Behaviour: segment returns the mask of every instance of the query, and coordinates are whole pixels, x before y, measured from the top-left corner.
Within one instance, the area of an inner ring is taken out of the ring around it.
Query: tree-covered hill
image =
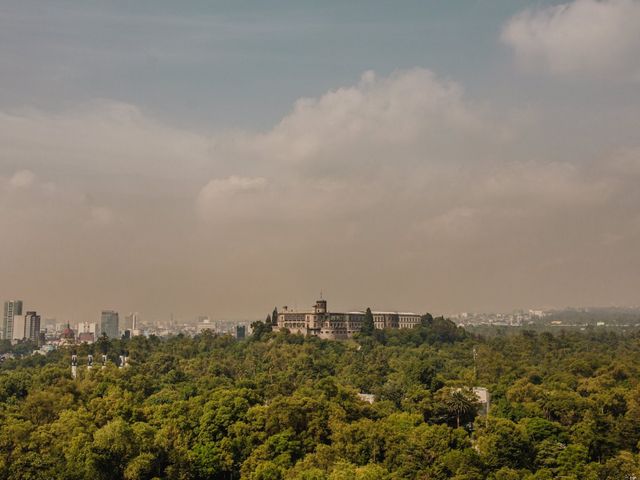
[[[328,341],[259,329],[260,335],[244,341],[204,334],[195,338],[142,338],[75,347],[79,359],[78,379],[71,379],[70,363],[71,349],[6,361],[0,365],[0,479],[304,479],[308,480],[439,479],[630,479],[640,476],[638,449],[640,438],[640,337],[589,333],[534,334],[485,339],[467,334],[446,320],[430,318],[413,330],[377,331],[348,342]],[[469,387],[486,386],[493,395],[489,417],[476,417],[477,402]],[[106,368],[86,369],[87,353],[100,354],[103,348],[112,360]],[[129,353],[130,365],[119,370],[113,362],[124,350]],[[358,399],[358,392],[376,395],[373,405]]]

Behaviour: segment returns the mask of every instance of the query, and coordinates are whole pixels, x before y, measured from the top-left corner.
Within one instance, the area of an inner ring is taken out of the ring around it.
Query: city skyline
[[[0,130],[0,223],[0,297],[29,299],[43,315],[81,321],[95,319],[103,308],[142,313],[145,318],[166,318],[172,311],[189,318],[206,312],[216,318],[261,318],[274,306],[292,302],[307,307],[321,288],[340,309],[361,306],[438,312],[491,311],[588,305],[637,305],[640,280],[640,197],[636,186],[640,180],[640,60],[640,3],[636,0],[509,1],[483,0],[462,3],[406,1],[401,9],[386,2],[333,2],[304,6],[290,0],[267,5],[257,2],[95,4],[5,2],[0,9]]]
[[[101,326],[102,317],[105,312],[111,312],[122,318],[119,322],[120,330],[136,330],[135,325],[129,325],[133,318],[137,319],[135,324],[152,325],[197,325],[204,319],[213,323],[224,322],[237,322],[244,323],[264,320],[266,315],[270,315],[272,311],[269,307],[253,316],[218,316],[214,313],[208,312],[185,313],[176,311],[157,316],[146,316],[143,312],[120,309],[112,307],[109,309],[97,308],[94,315],[83,319],[77,315],[57,315],[40,309],[36,309],[42,316],[42,329],[46,323],[57,326],[70,325],[74,327],[83,324]],[[410,313],[419,315],[428,314],[450,318],[463,318],[468,315],[506,315],[526,313],[538,316],[552,312],[571,311],[597,311],[601,310],[640,311],[640,305],[619,305],[611,304],[609,305],[561,305],[555,306],[523,305],[505,310],[489,310],[481,311],[465,310],[444,312],[425,308],[418,308]],[[375,311],[390,312],[399,312],[398,308],[386,308],[377,304],[358,305],[348,301],[345,305],[338,304],[336,309],[349,312],[364,312],[368,307]],[[314,302],[310,301],[305,303],[291,302],[285,305],[274,305],[275,309],[287,309],[293,312],[303,312],[314,307]],[[32,303],[19,300],[20,304],[25,304],[30,308],[34,308]],[[308,298],[324,298],[324,295],[314,297],[312,295]],[[17,301],[13,300],[7,301],[0,299],[4,303]]]

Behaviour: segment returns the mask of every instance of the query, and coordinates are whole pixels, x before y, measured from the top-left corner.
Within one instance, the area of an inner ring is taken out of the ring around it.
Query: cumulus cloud
[[[586,160],[579,155],[548,158],[549,148],[528,149],[527,138],[548,125],[514,123],[513,116],[469,97],[462,86],[420,68],[381,77],[367,71],[357,83],[295,102],[291,111],[271,128],[261,132],[222,132],[209,136],[162,123],[131,105],[105,101],[71,111],[54,113],[29,110],[0,113],[0,221],[22,233],[0,236],[0,248],[13,254],[0,259],[0,267],[11,275],[0,277],[0,289],[18,288],[45,297],[49,289],[34,286],[31,270],[43,271],[43,284],[69,287],[74,299],[80,294],[88,305],[124,303],[125,308],[163,313],[186,303],[194,314],[216,306],[219,315],[252,315],[265,305],[306,298],[321,287],[331,290],[334,304],[350,307],[433,309],[503,306],[507,296],[510,306],[560,302],[597,303],[603,298],[632,298],[639,265],[632,263],[640,235],[640,202],[636,186],[640,178],[640,156],[637,144]],[[55,288],[48,301],[62,303],[64,298]],[[604,290],[598,277],[612,279]]]
[[[114,216],[112,210],[108,208],[104,207],[91,207],[89,211],[89,224],[99,226],[107,226],[113,222]]]
[[[12,166],[17,170],[29,170],[36,174],[43,171],[50,172],[52,176],[61,174],[68,180],[95,175],[101,175],[112,180],[126,176],[130,179],[175,179],[176,174],[185,176],[194,175],[193,170],[180,170],[180,164],[186,160],[194,167],[201,167],[209,158],[209,141],[205,136],[164,124],[132,105],[115,101],[97,100],[73,109],[56,112],[49,112],[28,108],[0,112],[0,140],[4,146],[0,153],[0,165]]]
[[[14,174],[11,178],[9,182],[11,186],[18,188],[24,188],[29,186],[33,184],[35,176],[30,170],[20,170]]]
[[[636,0],[575,0],[566,4],[536,9],[528,9],[515,16],[507,23],[502,32],[502,41],[512,48],[520,65],[529,71],[546,72],[556,75],[595,75],[600,77],[630,75],[640,79],[640,27],[640,2]]]
[[[269,189],[252,190],[251,202],[239,202],[225,180],[212,182],[217,204],[228,206],[208,213],[222,220],[232,207],[234,218],[242,218],[242,231],[250,224],[260,225],[261,238],[276,238],[284,245],[323,253],[335,259],[335,265],[360,265],[375,280],[377,271],[397,272],[405,289],[417,288],[411,277],[447,296],[447,292],[417,273],[422,270],[444,273],[456,268],[455,280],[480,284],[485,274],[495,278],[516,278],[547,299],[555,295],[540,285],[549,274],[558,275],[557,282],[567,283],[566,271],[584,271],[580,258],[599,264],[593,271],[608,272],[615,263],[603,261],[602,250],[615,238],[623,239],[626,249],[638,234],[631,226],[638,212],[633,203],[637,175],[620,176],[622,164],[628,173],[634,160],[619,160],[616,152],[591,161],[581,157],[547,160],[525,150],[523,140],[537,125],[520,130],[507,113],[492,111],[466,97],[462,86],[417,68],[380,78],[368,71],[356,85],[336,89],[321,96],[299,100],[291,112],[268,132],[217,139],[218,151],[232,163],[271,179]],[[369,287],[379,299],[385,297],[386,282],[373,280]],[[597,292],[595,285],[582,286],[582,293],[569,287],[563,290],[568,297]],[[318,236],[318,228],[325,229],[329,234]],[[262,223],[268,217],[272,229]],[[375,266],[365,264],[375,257]]]
[[[228,163],[260,175],[260,179],[269,178],[270,189],[250,177],[231,176],[223,179],[214,178],[199,192],[197,204],[200,211],[227,217],[230,211],[242,218],[262,218],[265,210],[277,217],[276,222],[352,221],[389,204],[394,204],[405,195],[412,196],[424,189],[434,189],[445,178],[467,164],[471,171],[492,162],[496,148],[505,147],[513,133],[511,126],[499,120],[494,114],[466,98],[462,86],[452,81],[439,78],[431,71],[418,68],[396,72],[382,79],[371,72],[365,72],[358,83],[330,91],[316,98],[304,98],[296,101],[293,110],[271,129],[262,133],[227,134],[215,138],[215,155]],[[237,198],[236,193],[248,187],[255,195]]]
[[[224,179],[213,179],[201,190],[200,194],[201,200],[206,201],[221,196],[232,194],[262,190],[266,184],[266,180],[260,177],[254,178],[241,177],[233,175]]]
[[[237,207],[248,202],[252,210],[257,209],[255,203],[256,196],[252,195],[265,190],[267,183],[266,179],[261,177],[244,177],[233,175],[226,178],[210,180],[200,191],[197,198],[197,205],[202,216],[206,219],[218,214],[223,214],[227,218],[231,216],[236,218],[243,213],[242,209]]]
[[[408,144],[413,147],[419,145],[428,146],[422,161],[445,160],[457,150],[458,141],[462,136],[471,140],[481,138],[488,143],[493,139],[502,140],[508,129],[486,124],[487,115],[464,99],[464,90],[458,83],[437,78],[431,71],[422,68],[396,72],[385,78],[377,78],[373,72],[366,72],[358,84],[333,90],[317,98],[305,98],[297,101],[292,112],[270,131],[256,139],[256,149],[293,166],[313,167],[318,173],[329,173],[336,167],[342,177],[350,167],[375,167],[386,165],[398,166],[398,156]],[[359,151],[352,151],[355,146]]]

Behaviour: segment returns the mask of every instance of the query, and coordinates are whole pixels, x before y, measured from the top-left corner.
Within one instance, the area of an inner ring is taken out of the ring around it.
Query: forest
[[[179,336],[166,339],[138,337],[60,349],[47,355],[27,355],[0,363],[0,479],[128,479],[366,480],[389,479],[525,480],[552,479],[640,479],[640,384],[640,335],[597,331],[544,333],[525,331],[517,335],[480,336],[469,333],[445,319],[425,316],[422,325],[410,330],[377,330],[344,342],[269,331],[268,324],[255,323],[253,336],[243,341],[206,332],[194,338]],[[472,387],[486,387],[492,396],[489,415],[482,415]],[[108,354],[108,366],[86,367],[87,354]],[[71,377],[70,358],[74,352],[79,360],[77,379]],[[127,351],[130,365],[118,369],[116,359]],[[373,404],[359,399],[361,393],[375,395]]]

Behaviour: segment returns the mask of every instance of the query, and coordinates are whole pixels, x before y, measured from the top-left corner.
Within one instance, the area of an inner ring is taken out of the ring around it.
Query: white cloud
[[[333,90],[317,98],[305,98],[297,101],[292,112],[270,131],[257,139],[256,150],[290,164],[317,163],[316,168],[327,170],[337,166],[341,175],[352,166],[363,167],[397,163],[398,152],[408,145],[429,146],[426,161],[436,161],[447,157],[458,143],[458,138],[463,135],[468,139],[501,139],[508,130],[486,125],[484,113],[464,99],[462,87],[457,83],[440,79],[425,68],[394,72],[388,78],[376,78],[372,72],[366,72],[357,85]]]
[[[640,73],[640,0],[575,0],[570,3],[538,9],[527,10],[515,16],[507,23],[502,32],[502,41],[512,48],[520,65],[527,70],[537,72],[546,72],[557,75],[595,75],[599,77],[629,75],[637,78]]]
[[[266,186],[266,179],[259,177],[254,178],[242,177],[233,175],[223,179],[213,179],[204,187],[200,193],[202,197],[206,200],[211,198],[220,197],[231,194],[261,190]]]
[[[241,208],[246,207],[253,211],[254,210],[259,211],[259,205],[254,204],[257,198],[256,194],[265,190],[267,183],[266,179],[261,177],[244,177],[233,175],[226,178],[216,179],[210,180],[200,191],[197,198],[197,203],[200,213],[205,219],[217,214],[222,215],[227,218],[242,215]]]
[[[611,291],[630,292],[635,268],[627,260],[635,254],[640,214],[637,186],[640,176],[638,149],[630,148],[588,163],[578,155],[550,159],[529,150],[528,142],[550,126],[536,124],[538,116],[524,128],[509,115],[469,99],[461,86],[419,68],[381,77],[367,71],[358,83],[296,102],[291,112],[266,132],[224,132],[212,137],[162,123],[133,106],[107,102],[56,114],[38,111],[0,112],[0,222],[21,233],[0,237],[0,249],[13,253],[0,257],[0,265],[14,284],[29,289],[33,278],[24,273],[45,265],[47,272],[79,272],[83,295],[145,295],[156,310],[173,308],[170,301],[207,304],[214,295],[221,312],[254,311],[258,302],[306,294],[324,284],[347,293],[354,303],[375,298],[380,307],[395,298],[407,308],[424,308],[427,301],[450,306],[460,298],[477,306],[493,295],[499,303],[519,273],[522,293],[513,303],[544,293],[552,302],[559,283],[578,276],[573,299],[591,292],[580,258],[589,259],[603,278],[625,278],[625,285],[613,282]],[[99,285],[83,284],[82,278],[98,279]],[[468,285],[461,294],[449,285]],[[535,152],[555,153],[542,144]],[[542,265],[562,265],[561,271]]]
[[[35,176],[30,170],[20,170],[13,175],[9,181],[11,186],[17,188],[23,188],[31,186],[34,182]]]
[[[209,159],[209,141],[205,136],[164,124],[149,116],[133,105],[112,101],[98,100],[74,109],[57,112],[48,112],[32,109],[25,109],[0,112],[0,141],[3,147],[0,153],[0,165],[18,165],[37,174],[42,170],[55,171],[62,165],[67,182],[85,174],[109,177],[129,175],[139,177],[175,180],[177,175],[192,176],[192,170],[181,170],[180,165],[186,161],[193,167],[202,167]]]
[[[101,227],[110,225],[114,219],[114,215],[112,210],[106,207],[91,207],[89,210],[89,224],[92,225]]]

